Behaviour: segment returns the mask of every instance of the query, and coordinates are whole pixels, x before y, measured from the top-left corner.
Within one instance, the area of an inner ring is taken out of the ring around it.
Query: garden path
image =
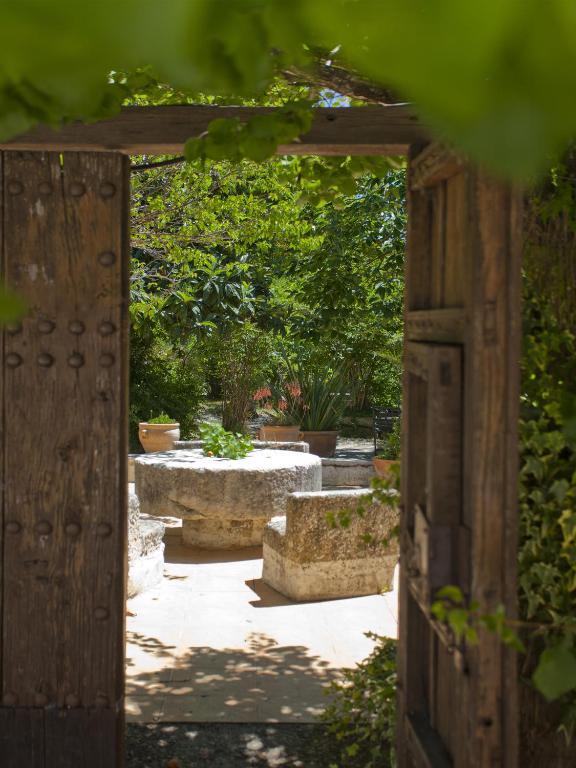
[[[231,552],[210,552],[182,547],[177,524],[167,529],[165,575],[161,585],[129,601],[127,625],[127,720],[134,722],[208,722],[235,723],[313,722],[326,704],[325,689],[342,671],[369,655],[373,643],[363,635],[367,630],[391,637],[396,636],[396,593],[313,603],[293,603],[261,582],[261,548]]]

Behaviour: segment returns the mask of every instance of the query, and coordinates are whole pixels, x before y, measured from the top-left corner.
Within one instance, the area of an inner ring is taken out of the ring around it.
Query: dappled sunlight
[[[164,577],[160,585],[130,600],[127,624],[127,720],[145,723],[178,722],[255,722],[312,723],[327,704],[326,689],[332,681],[340,678],[342,668],[351,667],[370,653],[374,643],[363,634],[368,631],[391,636],[396,635],[395,594],[338,600],[300,603],[288,599],[262,582],[262,547],[231,551],[215,551],[187,548],[171,530],[166,540]]]
[[[326,661],[312,654],[304,646],[280,646],[271,637],[256,632],[249,636],[245,650],[218,650],[207,647],[196,647],[184,650],[164,645],[156,639],[129,632],[129,655],[134,649],[163,661],[152,673],[146,670],[130,675],[127,683],[128,717],[151,716],[151,720],[208,722],[225,720],[235,722],[309,721],[321,712],[325,688],[341,674]]]

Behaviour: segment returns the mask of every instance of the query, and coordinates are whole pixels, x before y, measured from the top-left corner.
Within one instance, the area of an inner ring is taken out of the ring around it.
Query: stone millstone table
[[[285,514],[288,495],[295,491],[320,491],[322,486],[322,467],[320,458],[310,454],[279,450],[253,450],[245,458],[234,460],[203,456],[202,450],[176,450],[139,456],[135,461],[135,484],[142,514],[176,517],[183,519],[182,534],[183,542],[187,545],[213,549],[233,549],[261,544],[266,523],[274,516]]]

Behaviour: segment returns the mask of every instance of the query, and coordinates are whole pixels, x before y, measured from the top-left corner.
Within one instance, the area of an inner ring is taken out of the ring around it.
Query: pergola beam
[[[31,151],[112,151],[134,155],[163,155],[182,154],[186,139],[202,134],[213,119],[223,117],[236,117],[244,121],[257,114],[268,114],[274,108],[184,105],[175,106],[126,107],[117,116],[90,124],[76,122],[65,125],[58,130],[40,126],[10,141],[0,145],[0,149]],[[408,106],[401,105],[345,108],[316,108],[314,122],[310,131],[297,142],[279,147],[276,154],[319,155],[386,155],[391,156],[407,154],[410,145],[426,143],[429,139],[428,133]]]

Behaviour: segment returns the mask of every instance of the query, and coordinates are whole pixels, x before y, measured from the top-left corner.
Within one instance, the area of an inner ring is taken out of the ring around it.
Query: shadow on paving
[[[262,546],[249,547],[235,550],[210,550],[186,546],[181,542],[180,538],[166,536],[165,564],[182,564],[205,565],[216,563],[225,563],[257,560],[262,558]]]
[[[178,723],[129,724],[127,728],[126,753],[126,768],[281,768],[328,768],[336,759],[333,745],[322,726],[309,724],[290,724],[268,725],[264,724]]]
[[[327,700],[324,691],[332,680],[341,679],[341,673],[322,659],[313,655],[304,647],[279,645],[266,634],[252,633],[245,649],[216,649],[202,646],[184,649],[165,645],[154,638],[130,632],[128,641],[163,662],[154,672],[143,672],[135,675],[127,674],[128,713],[139,722],[270,722],[281,721],[310,723],[323,709]],[[133,663],[127,659],[128,669]]]

